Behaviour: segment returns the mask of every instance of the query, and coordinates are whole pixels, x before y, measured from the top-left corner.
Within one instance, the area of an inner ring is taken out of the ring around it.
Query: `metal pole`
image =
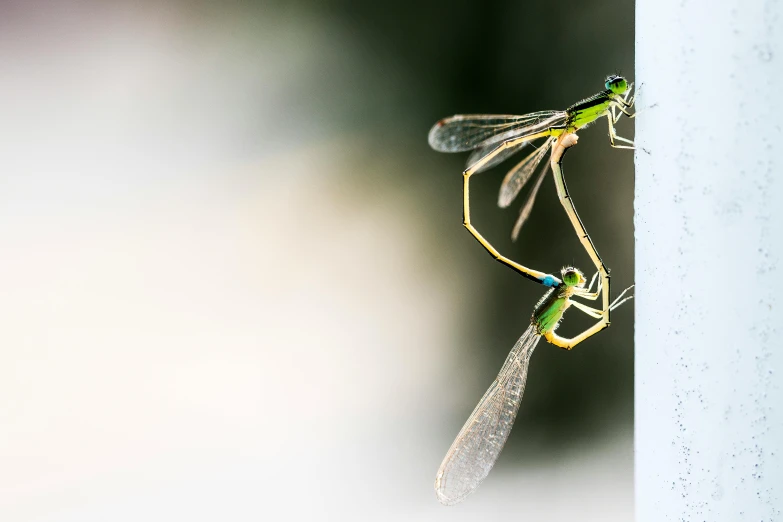
[[[640,89],[636,127],[636,290],[635,459],[636,522],[687,521],[783,521],[783,251],[783,2],[755,0],[706,1],[638,0],[637,9],[636,81]]]

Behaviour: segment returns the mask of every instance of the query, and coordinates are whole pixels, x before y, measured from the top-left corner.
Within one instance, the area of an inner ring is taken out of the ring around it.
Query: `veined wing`
[[[513,347],[496,379],[489,388],[457,436],[440,467],[437,474],[435,484],[436,493],[440,502],[447,505],[457,504],[477,488],[489,473],[497,459],[508,437],[518,410],[524,391],[530,358],[540,337],[532,324]]]
[[[491,159],[479,168],[474,171],[474,173],[482,172],[500,163],[532,142],[529,141],[524,141],[507,147],[499,152]],[[496,141],[486,145],[481,145],[472,151],[466,163],[466,167],[470,167],[495,150],[499,145]]]
[[[502,182],[499,194],[498,205],[502,208],[508,207],[516,197],[524,185],[530,178],[538,165],[549,150],[553,142],[556,138],[553,137],[546,140],[544,144],[527,156],[509,171]]]
[[[527,128],[548,125],[549,120],[555,121],[561,118],[567,118],[567,113],[560,111],[542,111],[519,116],[511,115],[456,115],[439,121],[431,129],[429,135],[429,144],[435,150],[443,152],[459,152],[471,150],[479,146],[492,144],[485,142],[490,139],[497,139],[496,143],[524,135],[528,132]]]
[[[549,128],[564,125],[567,120],[567,113],[555,113],[554,115],[524,128],[500,133],[487,139],[474,149],[467,160],[467,166],[470,167],[494,151],[506,141],[515,141],[514,145],[507,145],[473,173],[478,173],[486,170],[500,163],[539,137],[541,133]]]
[[[530,214],[537,194],[544,179],[545,175],[549,169],[549,163],[547,162],[542,169],[541,169],[535,185],[528,195],[526,201],[521,210],[518,218],[512,231],[512,241],[516,241],[520,231]]]

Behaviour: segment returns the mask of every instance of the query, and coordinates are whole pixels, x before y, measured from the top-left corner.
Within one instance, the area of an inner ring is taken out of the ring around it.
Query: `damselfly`
[[[464,225],[479,242],[494,258],[532,280],[551,288],[536,306],[528,328],[512,349],[498,376],[483,397],[457,436],[438,470],[435,483],[436,493],[440,502],[449,505],[458,503],[477,488],[486,477],[497,459],[509,435],[523,395],[530,357],[539,340],[543,337],[552,344],[568,350],[610,325],[609,313],[633,296],[622,298],[631,287],[627,288],[610,305],[608,272],[588,238],[592,250],[588,250],[598,270],[586,289],[584,276],[575,268],[564,268],[561,272],[562,280],[552,275],[528,268],[500,254],[470,223],[469,190],[469,174],[464,177]],[[555,331],[566,310],[573,306],[599,321],[573,338],[560,337]],[[574,133],[557,140],[552,152],[551,165],[556,176],[562,177],[562,157],[566,150],[578,141]],[[596,309],[573,299],[577,297],[589,300],[595,300],[603,294],[603,310]],[[595,292],[590,291],[599,273],[601,277]]]
[[[554,331],[567,308],[573,306],[592,317],[601,317],[601,312],[574,300],[574,298],[596,299],[601,290],[600,283],[595,293],[590,291],[595,277],[588,288],[584,288],[585,278],[577,269],[569,267],[562,270],[562,281],[549,290],[535,307],[530,325],[515,344],[497,376],[464,425],[446,455],[437,473],[435,484],[436,494],[441,503],[451,505],[459,502],[476,489],[487,476],[497,459],[509,435],[523,395],[531,355],[541,337],[556,345],[572,347],[578,342],[558,336]],[[630,297],[621,300],[624,291],[609,308],[614,309]]]
[[[467,161],[466,177],[496,165],[537,139],[546,139],[543,143],[509,171],[502,182],[498,202],[499,206],[504,208],[511,204],[527,181],[531,178],[536,168],[559,136],[577,131],[603,117],[607,117],[611,147],[633,149],[633,141],[617,136],[614,125],[624,113],[631,118],[636,116],[628,111],[634,106],[634,99],[631,95],[633,85],[621,76],[611,75],[605,81],[605,90],[578,102],[564,111],[542,111],[519,116],[511,115],[456,115],[437,122],[429,132],[429,144],[433,149],[443,152],[459,152],[473,150]],[[523,207],[512,233],[512,238],[516,239],[523,224],[529,214],[546,170],[544,166]],[[616,141],[628,144],[617,145]]]

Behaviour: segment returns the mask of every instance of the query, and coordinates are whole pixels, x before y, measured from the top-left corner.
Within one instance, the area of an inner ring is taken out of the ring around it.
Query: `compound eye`
[[[624,77],[618,76],[609,76],[606,81],[606,88],[617,94],[621,94],[625,93],[628,87],[627,82]]]
[[[576,286],[585,280],[582,275],[578,270],[574,268],[569,267],[562,270],[562,278],[564,283],[568,286]]]

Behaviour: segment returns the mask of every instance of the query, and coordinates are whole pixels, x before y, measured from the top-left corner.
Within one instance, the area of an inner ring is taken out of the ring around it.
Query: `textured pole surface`
[[[636,81],[641,87],[636,125],[638,150],[636,154],[636,251],[635,484],[637,522],[686,521],[783,521],[783,253],[783,2],[755,0],[706,1],[638,0],[637,11]]]

